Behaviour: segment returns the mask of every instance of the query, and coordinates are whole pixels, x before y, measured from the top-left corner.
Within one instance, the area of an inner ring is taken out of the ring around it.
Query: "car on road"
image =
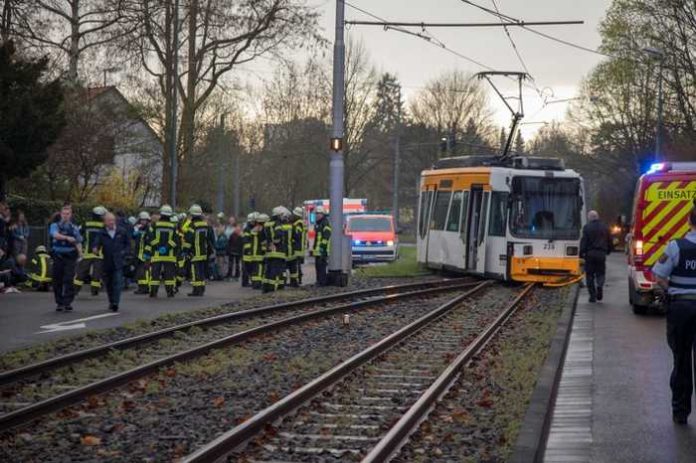
[[[387,262],[396,260],[398,256],[398,237],[392,215],[382,214],[355,214],[347,216],[346,233],[350,235],[352,240],[352,258],[354,263],[367,262]]]

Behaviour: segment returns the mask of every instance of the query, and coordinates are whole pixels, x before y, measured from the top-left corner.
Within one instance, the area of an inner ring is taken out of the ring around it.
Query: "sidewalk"
[[[586,290],[581,291],[571,339],[549,439],[545,462],[679,462],[690,463],[696,461],[696,414],[692,413],[689,427],[678,427],[672,423],[671,414],[669,379],[672,363],[671,352],[666,341],[664,317],[659,315],[637,316],[632,313],[628,298],[625,255],[613,254],[608,261],[605,300],[601,303],[589,304]]]

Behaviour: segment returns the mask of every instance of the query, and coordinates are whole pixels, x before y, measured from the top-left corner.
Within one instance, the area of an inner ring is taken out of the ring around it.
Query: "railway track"
[[[0,403],[0,431],[4,431],[83,400],[92,395],[102,393],[157,371],[163,367],[204,355],[212,350],[236,344],[282,328],[339,313],[347,313],[410,298],[435,295],[439,293],[470,287],[475,284],[468,280],[447,280],[435,282],[423,282],[353,291],[224,314],[183,324],[64,355],[0,373],[0,392],[2,396]]]
[[[197,450],[183,460],[190,463],[228,460],[243,462],[339,462],[352,461],[381,462],[388,461],[425,417],[437,399],[443,395],[457,378],[464,365],[483,349],[531,292],[534,285],[528,285],[505,298],[505,289],[486,282],[473,287],[318,377]],[[488,299],[503,298],[495,304],[477,300],[484,289]],[[284,421],[276,428],[272,425],[280,420]]]

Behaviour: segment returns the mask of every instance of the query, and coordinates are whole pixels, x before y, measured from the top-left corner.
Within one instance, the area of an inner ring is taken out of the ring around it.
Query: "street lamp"
[[[655,161],[658,162],[661,160],[662,146],[663,120],[663,99],[664,101],[663,92],[663,74],[665,55],[664,51],[654,47],[644,47],[642,50],[647,56],[659,62],[658,89],[658,117],[656,130],[655,151]]]

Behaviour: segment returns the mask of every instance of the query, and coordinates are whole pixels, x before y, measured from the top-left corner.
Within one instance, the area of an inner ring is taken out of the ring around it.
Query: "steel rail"
[[[217,315],[185,323],[89,348],[80,350],[27,365],[0,373],[0,386],[8,384],[33,375],[42,374],[48,370],[62,367],[75,362],[107,354],[113,350],[119,350],[124,349],[172,335],[176,332],[185,330],[195,327],[209,326],[226,322],[246,319],[259,315],[263,315],[304,306],[378,294],[384,292],[397,291],[425,286],[441,287],[457,283],[457,279],[447,279],[434,282],[411,283],[359,290],[299,300]]]
[[[355,311],[377,305],[404,299],[477,286],[482,285],[470,282],[462,282],[442,286],[386,295],[352,303],[344,304],[292,316],[219,338],[201,345],[169,355],[134,368],[74,389],[0,416],[0,432],[19,425],[78,402],[89,396],[105,392],[156,371],[162,367],[203,355],[213,349],[219,348],[238,343],[269,332],[274,332],[278,329],[335,314]]]
[[[416,431],[422,422],[433,408],[436,401],[446,394],[459,377],[463,367],[482,351],[515,312],[521,303],[535,285],[531,283],[526,285],[520,293],[492,323],[463,351],[458,355],[409,409],[402,416],[399,420],[363,459],[361,463],[383,463],[391,460],[412,433]]]
[[[457,306],[464,300],[490,285],[492,281],[486,281],[476,285],[471,289],[456,297],[355,355],[261,411],[249,419],[225,433],[186,457],[182,461],[186,463],[199,463],[217,461],[223,458],[263,430],[268,425],[288,414],[336,383],[355,370],[430,324],[432,322]]]

